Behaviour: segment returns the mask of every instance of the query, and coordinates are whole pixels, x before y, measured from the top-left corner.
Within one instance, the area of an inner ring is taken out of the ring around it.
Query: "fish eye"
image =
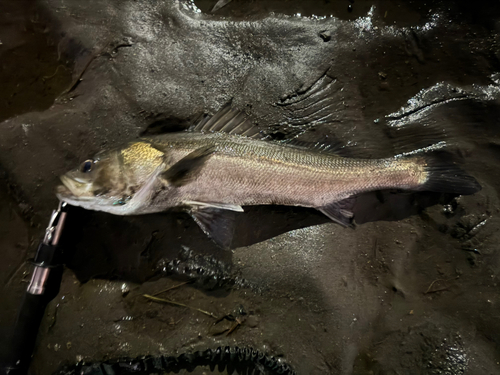
[[[94,161],[89,159],[83,162],[80,167],[80,171],[83,173],[87,173],[91,171]]]

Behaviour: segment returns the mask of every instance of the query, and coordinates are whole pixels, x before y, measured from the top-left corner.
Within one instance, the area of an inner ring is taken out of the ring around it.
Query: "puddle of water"
[[[408,4],[399,4],[393,1],[385,1],[381,0],[375,1],[371,0],[316,1],[304,1],[256,0],[251,2],[242,0],[233,0],[213,13],[221,16],[235,18],[263,18],[272,13],[319,20],[332,17],[344,20],[355,20],[366,16],[374,5],[375,6],[382,22],[387,25],[411,26],[419,24],[422,16],[427,14],[428,10],[422,3],[408,2]],[[201,12],[210,14],[218,0],[194,0],[194,4]]]

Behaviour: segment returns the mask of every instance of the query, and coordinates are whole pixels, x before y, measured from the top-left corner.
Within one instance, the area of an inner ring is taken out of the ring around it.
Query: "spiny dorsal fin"
[[[239,135],[257,139],[266,137],[260,132],[259,128],[252,123],[244,112],[233,109],[230,103],[221,109],[214,116],[205,116],[195,125],[188,129],[188,131],[195,132],[209,133],[210,132],[222,132],[235,135]]]
[[[177,187],[184,185],[192,180],[200,170],[209,157],[214,153],[214,146],[207,146],[195,150],[177,162],[160,175],[169,184]]]

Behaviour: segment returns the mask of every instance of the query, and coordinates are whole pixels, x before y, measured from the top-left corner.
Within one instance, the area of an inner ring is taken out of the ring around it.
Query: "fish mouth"
[[[94,197],[83,195],[77,191],[83,187],[83,183],[77,181],[65,175],[59,177],[63,185],[58,185],[56,189],[56,193],[57,197],[61,200],[70,201],[68,200],[75,201],[85,201],[92,200]]]
[[[70,190],[64,185],[58,185],[56,188],[56,195],[61,198],[73,196],[73,195]]]

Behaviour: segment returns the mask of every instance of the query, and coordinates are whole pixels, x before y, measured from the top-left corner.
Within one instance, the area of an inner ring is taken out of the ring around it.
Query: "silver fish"
[[[281,144],[263,139],[257,128],[246,119],[245,115],[229,107],[225,107],[211,118],[206,118],[188,131],[143,138],[117,149],[100,153],[61,177],[63,184],[58,187],[58,197],[72,205],[119,215],[135,215],[159,212],[175,207],[185,207],[204,231],[220,246],[228,248],[232,238],[232,222],[224,212],[243,212],[244,205],[290,205],[316,208],[337,223],[347,226],[352,222],[352,197],[360,193],[383,189],[422,190],[463,194],[471,194],[481,189],[476,180],[454,165],[424,154],[402,155],[381,159],[344,158],[335,152],[290,144]]]

